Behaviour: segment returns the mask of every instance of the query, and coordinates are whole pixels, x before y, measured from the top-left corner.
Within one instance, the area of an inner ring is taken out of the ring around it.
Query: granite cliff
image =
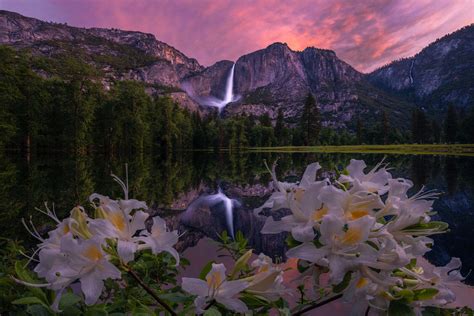
[[[223,117],[243,114],[257,116],[267,112],[274,120],[280,107],[289,125],[297,122],[301,114],[305,97],[309,92],[315,96],[323,118],[323,125],[338,128],[354,128],[358,117],[368,122],[380,120],[382,112],[386,112],[390,121],[403,128],[409,126],[410,114],[414,107],[422,107],[433,113],[443,112],[449,102],[466,109],[474,103],[474,69],[474,26],[470,25],[432,43],[415,56],[394,62],[369,74],[361,73],[339,58],[334,51],[309,47],[302,51],[294,51],[284,43],[274,43],[265,48],[242,56],[235,62],[234,89],[235,101],[228,104],[222,112]],[[53,59],[64,55],[76,57],[94,66],[101,72],[105,89],[118,80],[135,80],[144,82],[151,94],[168,94],[186,108],[203,113],[212,111],[205,103],[210,99],[223,99],[227,78],[234,63],[230,61],[220,61],[208,67],[204,67],[175,48],[156,39],[152,34],[114,29],[80,28],[28,18],[16,13],[0,10],[0,44],[29,51],[33,54]]]

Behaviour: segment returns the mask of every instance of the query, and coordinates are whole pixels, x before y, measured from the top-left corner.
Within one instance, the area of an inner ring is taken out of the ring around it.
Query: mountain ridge
[[[222,116],[268,114],[275,120],[279,108],[283,109],[286,121],[290,124],[295,123],[300,115],[306,95],[311,92],[317,99],[325,126],[354,129],[356,120],[361,119],[371,122],[379,120],[383,112],[388,113],[389,121],[408,128],[411,112],[416,106],[438,110],[442,104],[426,106],[425,101],[441,93],[440,100],[452,102],[462,99],[463,108],[470,106],[474,100],[470,76],[467,84],[459,81],[459,73],[464,79],[474,63],[469,57],[466,65],[443,76],[442,70],[430,68],[424,81],[420,79],[419,62],[410,62],[427,51],[462,32],[466,32],[468,40],[474,33],[472,24],[462,29],[442,37],[412,57],[387,64],[368,74],[361,73],[340,58],[332,50],[308,47],[301,51],[294,51],[285,43],[275,42],[262,49],[244,55],[235,60],[234,92],[239,98],[225,107]],[[234,61],[219,61],[208,67],[201,66],[195,58],[190,58],[175,48],[159,40],[152,34],[135,31],[99,28],[79,28],[61,24],[45,22],[0,9],[0,44],[12,46],[18,49],[28,49],[37,54],[51,58],[61,54],[77,55],[103,72],[106,87],[117,80],[133,80],[140,81],[152,87],[151,93],[164,93],[159,87],[172,87],[164,90],[183,106],[191,110],[206,113],[211,110],[204,105],[207,98],[222,98],[227,77]],[[427,99],[415,89],[405,89],[411,84],[425,90],[431,76],[435,71],[443,83]],[[471,44],[462,43],[452,49],[462,48],[461,55],[473,51]],[[454,81],[454,88],[448,85]],[[412,69],[417,71],[413,77]]]

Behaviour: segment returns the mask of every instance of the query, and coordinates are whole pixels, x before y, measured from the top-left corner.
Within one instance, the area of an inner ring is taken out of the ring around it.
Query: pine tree
[[[449,105],[445,121],[445,139],[447,143],[453,143],[456,141],[457,133],[457,116],[456,111],[453,105]]]
[[[283,144],[283,140],[285,132],[284,119],[283,110],[280,108],[279,107],[277,119],[275,127],[275,137],[277,138],[277,142],[281,145]]]
[[[270,117],[268,113],[265,113],[259,117],[260,124],[263,126],[270,127],[272,126]]]
[[[359,145],[363,143],[363,131],[364,129],[362,121],[361,122],[360,118],[357,118],[356,127],[356,132],[357,142]]]
[[[389,124],[386,111],[383,111],[382,116],[382,126],[383,140],[383,144],[387,144],[388,143],[389,131]]]
[[[420,109],[416,109],[413,113],[412,118],[412,138],[413,142],[418,143],[426,143],[428,140],[428,123],[424,111]]]
[[[321,129],[321,119],[318,107],[317,106],[316,101],[311,93],[309,93],[306,99],[301,118],[301,122],[300,125],[302,133],[303,139],[303,144],[306,146],[314,145],[318,142],[319,138],[319,134]]]
[[[437,122],[436,120],[432,120],[431,125],[432,135],[432,139],[433,143],[440,143],[441,137],[441,128]]]
[[[411,133],[412,143],[417,143],[418,139],[418,127],[417,122],[418,124],[417,115],[417,109],[414,109],[412,112],[411,125]]]

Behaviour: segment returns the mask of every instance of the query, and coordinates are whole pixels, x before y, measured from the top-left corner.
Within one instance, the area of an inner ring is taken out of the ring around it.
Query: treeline
[[[175,148],[193,148],[194,134],[193,124],[197,121],[190,112],[181,108],[168,97],[150,97],[140,83],[129,81],[118,81],[106,92],[100,80],[101,76],[96,69],[73,58],[63,58],[59,64],[61,68],[47,69],[55,75],[47,78],[38,75],[42,69],[35,69],[41,61],[26,54],[20,54],[6,47],[0,47],[0,126],[0,146],[10,149],[25,150],[29,152],[45,150],[72,151],[82,153],[93,151],[101,151],[113,153],[128,153],[155,150],[161,152],[170,151]]]
[[[444,119],[440,120],[435,118],[431,119],[427,116],[424,110],[420,109],[415,109],[412,114],[411,141],[414,143],[474,143],[474,108],[472,108],[468,111],[458,111],[453,105],[449,105],[446,113]]]
[[[382,112],[378,121],[367,123],[357,117],[352,124],[354,132],[343,129],[335,129],[323,126],[318,106],[312,95],[308,94],[300,119],[291,125],[286,124],[281,108],[274,123],[267,114],[258,117],[246,115],[223,119],[215,113],[204,117],[182,108],[167,96],[149,96],[141,83],[133,81],[116,81],[109,90],[103,89],[102,76],[97,69],[75,58],[47,59],[35,57],[0,46],[0,147],[30,152],[55,150],[80,153],[97,152],[124,154],[147,151],[161,153],[169,153],[175,150],[226,148],[237,150],[247,147],[336,145],[375,144],[443,142],[472,142],[473,114],[467,115],[460,123],[454,107],[450,107],[445,122],[429,121],[423,111],[417,110],[413,115],[412,133],[401,130],[389,122],[386,112]]]

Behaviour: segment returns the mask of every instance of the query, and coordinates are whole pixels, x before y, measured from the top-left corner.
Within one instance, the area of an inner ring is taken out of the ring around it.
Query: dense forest
[[[473,142],[474,112],[457,113],[455,107],[450,106],[446,118],[443,122],[432,120],[420,109],[413,111],[412,131],[399,130],[396,126],[390,126],[386,113],[381,113],[379,122],[363,122],[357,118],[354,132],[323,127],[316,100],[309,93],[300,122],[288,127],[280,110],[274,123],[268,115],[220,118],[217,113],[203,117],[182,108],[166,95],[149,96],[142,83],[131,81],[116,81],[109,90],[104,89],[101,72],[76,58],[64,57],[53,59],[32,56],[26,52],[19,52],[0,45],[0,147],[12,150],[21,150],[30,152],[55,150],[80,153],[99,152],[126,154],[145,151],[167,153],[177,150],[226,148],[236,150],[247,147],[362,144],[465,142]]]

